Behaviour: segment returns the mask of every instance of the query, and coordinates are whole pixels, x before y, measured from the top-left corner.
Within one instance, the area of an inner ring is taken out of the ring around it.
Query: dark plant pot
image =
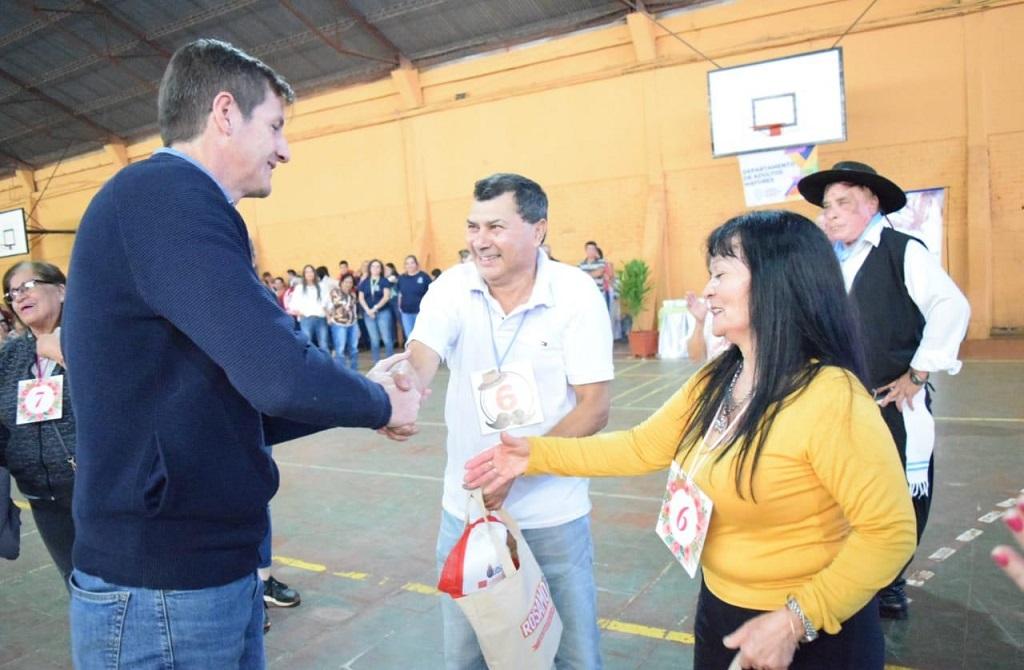
[[[629,334],[629,343],[631,352],[634,357],[641,358],[648,358],[653,357],[657,354],[658,342],[658,331],[654,330],[644,330],[642,331],[631,331]]]

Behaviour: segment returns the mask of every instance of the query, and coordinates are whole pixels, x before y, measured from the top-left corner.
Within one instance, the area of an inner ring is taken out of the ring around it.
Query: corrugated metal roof
[[[271,64],[302,94],[386,77],[402,57],[423,68],[504,46],[569,32],[623,18],[631,10],[620,0],[167,0],[0,0],[0,175],[22,165],[33,167],[100,148],[112,140],[132,140],[156,131],[156,91],[168,59],[176,48],[198,37],[214,37],[226,40]],[[709,0],[646,2],[647,10],[655,12],[702,4]]]

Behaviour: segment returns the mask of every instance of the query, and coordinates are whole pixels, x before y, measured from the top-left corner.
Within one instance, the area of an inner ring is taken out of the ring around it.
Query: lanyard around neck
[[[519,324],[516,329],[511,340],[506,348],[504,353],[499,357],[490,306],[485,295],[483,297],[483,305],[487,315],[492,346],[492,350],[497,371],[501,373],[501,368],[505,360],[512,348],[525,322],[529,310],[524,310],[521,317]]]

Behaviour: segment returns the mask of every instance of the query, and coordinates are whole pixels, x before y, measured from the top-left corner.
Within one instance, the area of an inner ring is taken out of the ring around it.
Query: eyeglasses
[[[20,287],[13,287],[7,292],[3,296],[7,303],[12,303],[20,296],[25,294],[29,291],[33,289],[38,285],[43,284],[54,284],[54,282],[38,279],[25,281]]]

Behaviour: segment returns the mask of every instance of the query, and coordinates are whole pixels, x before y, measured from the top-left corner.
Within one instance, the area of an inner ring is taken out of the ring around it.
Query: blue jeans
[[[113,585],[78,570],[73,570],[71,580],[70,628],[73,666],[79,670],[152,669],[231,668],[261,670],[266,666],[263,642],[263,587],[255,572],[226,585],[196,590],[158,590]]]
[[[555,660],[557,670],[574,669],[600,670],[602,663],[599,647],[596,593],[593,571],[593,549],[589,515],[555,527],[523,530],[523,535],[548,582],[555,605],[563,623],[564,630]],[[441,604],[443,620],[445,663],[446,670],[486,670],[486,665],[472,627],[452,598],[443,594]],[[464,521],[443,511],[436,551],[438,574],[464,530]]]
[[[326,318],[324,317],[310,316],[312,317],[301,317],[299,320],[300,329],[310,340],[315,345],[324,351],[328,351],[328,330]]]
[[[406,348],[408,348],[408,341],[416,322],[419,313],[409,314],[401,311],[400,316],[406,343]]]
[[[364,320],[368,333],[373,361],[376,364],[380,359],[380,345],[383,340],[386,356],[390,356],[394,353],[393,316],[389,308],[385,305],[375,316],[365,315]]]
[[[358,351],[359,331],[357,323],[350,324],[352,325],[345,326],[334,324],[329,325],[336,358],[346,361],[351,370],[358,371]]]

